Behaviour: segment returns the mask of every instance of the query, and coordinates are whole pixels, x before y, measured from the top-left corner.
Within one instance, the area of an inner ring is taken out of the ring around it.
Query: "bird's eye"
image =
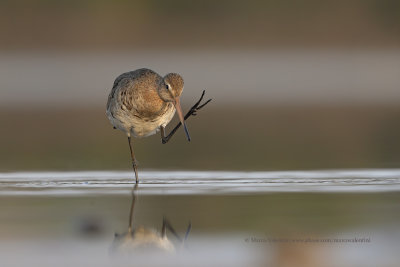
[[[166,84],[166,89],[170,90],[169,89],[169,86],[170,85]]]

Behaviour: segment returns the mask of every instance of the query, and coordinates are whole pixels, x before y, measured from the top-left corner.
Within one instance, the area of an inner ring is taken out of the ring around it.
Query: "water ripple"
[[[284,171],[262,172],[186,171],[140,171],[141,186],[141,193],[148,194],[208,194],[286,192],[367,192],[400,191],[400,169],[367,169],[363,170],[336,170],[314,171]],[[132,172],[122,172],[108,171],[100,172],[87,171],[83,172],[30,172],[0,173],[0,195],[38,195],[49,194],[53,195],[100,194],[124,194],[130,191],[134,182]]]

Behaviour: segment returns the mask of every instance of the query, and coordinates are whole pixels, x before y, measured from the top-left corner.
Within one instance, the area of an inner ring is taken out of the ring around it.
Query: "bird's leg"
[[[164,216],[163,218],[162,232],[161,235],[163,237],[165,237],[166,233],[166,229],[168,229],[181,243],[182,241],[181,237],[177,234],[175,230]]]
[[[186,241],[190,232],[192,227],[191,223],[190,221],[186,231],[185,236],[183,241]]]
[[[196,116],[197,114],[196,112],[199,110],[211,101],[211,99],[207,100],[205,103],[200,105],[200,103],[204,97],[205,91],[204,89],[200,98],[191,108],[184,117],[184,120],[186,120],[191,116]],[[161,136],[163,145],[164,144],[166,144],[179,128],[182,124],[180,121],[172,130],[166,137],[165,134],[165,129],[162,125],[160,128]]]
[[[163,145],[164,144],[168,142],[167,137],[165,135],[165,128],[164,126],[160,126],[160,132]]]
[[[167,225],[165,224],[167,224],[166,219],[167,218],[163,217],[163,222],[162,227],[161,236],[163,239],[166,235],[166,229]]]
[[[135,173],[136,183],[137,184],[139,182],[138,175],[136,159],[135,158],[133,149],[130,135],[128,138],[128,139],[131,155],[132,161],[132,165]]]
[[[191,222],[189,222],[189,224],[185,234],[184,239],[183,239],[179,236],[175,230],[166,218],[164,216],[163,221],[161,236],[164,238],[166,235],[166,229],[170,230],[173,235],[181,242],[183,248],[184,244],[184,243],[187,239],[191,229]]]
[[[137,195],[138,183],[136,183],[132,191],[132,200],[130,210],[129,220],[128,233],[131,234],[133,233],[133,221],[134,209],[137,197]]]

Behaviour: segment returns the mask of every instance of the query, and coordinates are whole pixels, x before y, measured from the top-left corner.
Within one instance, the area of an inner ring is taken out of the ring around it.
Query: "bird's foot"
[[[185,121],[188,117],[192,116],[196,116],[197,115],[197,111],[199,110],[209,103],[212,99],[207,100],[206,102],[200,105],[201,101],[202,101],[205,94],[205,90],[204,89],[200,98],[191,108],[185,116]]]

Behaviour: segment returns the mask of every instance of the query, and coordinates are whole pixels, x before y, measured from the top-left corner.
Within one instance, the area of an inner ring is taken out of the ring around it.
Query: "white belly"
[[[169,111],[162,117],[157,118],[156,120],[145,122],[146,121],[141,121],[141,123],[132,124],[131,132],[134,137],[146,137],[152,135],[156,133],[160,130],[160,126],[164,127],[170,122],[173,117],[175,113],[175,109],[174,108]]]
[[[160,130],[160,126],[164,127],[170,122],[173,117],[175,113],[175,108],[173,107],[167,111],[163,116],[158,117],[152,120],[148,120],[136,117],[131,114],[127,112],[121,113],[114,113],[112,117],[111,113],[107,110],[107,115],[109,119],[113,126],[120,130],[124,132],[129,136],[138,137],[146,137],[154,134]]]

